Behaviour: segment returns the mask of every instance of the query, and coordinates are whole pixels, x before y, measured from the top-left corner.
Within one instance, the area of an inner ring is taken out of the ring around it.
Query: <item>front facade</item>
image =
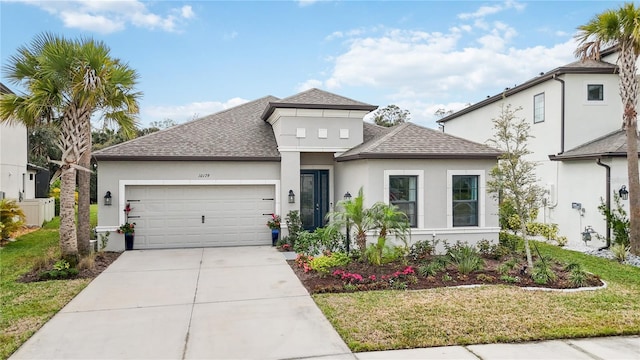
[[[570,243],[579,244],[585,229],[591,228],[604,238],[608,236],[605,220],[598,210],[600,204],[627,184],[626,155],[626,139],[621,131],[622,117],[622,106],[619,95],[617,67],[612,62],[588,60],[584,62],[578,61],[542,74],[537,77],[444,118],[439,121],[444,132],[483,143],[492,137],[492,120],[500,115],[501,107],[508,105],[523,109],[516,114],[530,123],[530,134],[534,136],[528,143],[532,153],[527,159],[538,164],[536,171],[540,183],[547,191],[538,221],[559,224],[560,235],[568,237]],[[592,237],[591,246],[603,246],[605,242]],[[629,205],[623,203],[627,210]]]
[[[486,175],[496,163],[498,152],[490,147],[454,137],[409,123],[391,128],[384,128],[364,122],[363,117],[377,107],[315,89],[283,99],[268,96],[231,109],[99,151],[94,154],[98,162],[98,194],[111,195],[112,206],[100,201],[97,232],[112,232],[107,249],[120,250],[124,248],[123,236],[113,233],[125,221],[136,222],[135,249],[213,246],[265,245],[271,244],[270,229],[265,225],[273,213],[283,216],[283,236],[287,233],[284,219],[290,210],[299,210],[304,228],[310,230],[326,225],[326,214],[337,209],[336,205],[347,192],[355,196],[362,186],[367,208],[379,201],[396,204],[407,213],[412,222],[412,241],[433,238],[474,242],[484,239],[496,241],[498,231],[497,208],[495,200],[484,192]],[[132,209],[127,216],[124,210],[127,205]]]
[[[25,198],[25,194],[32,194],[34,187],[32,180],[27,172],[27,130],[25,126],[18,123],[14,124],[0,123],[0,198],[7,198],[21,201]],[[12,93],[9,89],[0,83],[0,94]]]

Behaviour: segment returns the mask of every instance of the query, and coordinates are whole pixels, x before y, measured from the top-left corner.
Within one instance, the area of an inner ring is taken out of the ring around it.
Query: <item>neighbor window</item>
[[[453,226],[478,226],[478,184],[479,176],[475,175],[453,175],[452,180],[452,194]]]
[[[534,123],[544,122],[545,118],[545,100],[544,93],[541,93],[534,96]]]
[[[590,101],[602,101],[604,100],[604,96],[603,85],[601,84],[588,84],[587,87],[587,100]]]
[[[417,227],[417,176],[389,176],[389,203],[396,206],[407,215],[411,227]]]

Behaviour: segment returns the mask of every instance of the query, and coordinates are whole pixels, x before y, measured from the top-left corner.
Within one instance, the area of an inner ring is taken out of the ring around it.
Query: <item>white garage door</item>
[[[126,186],[126,200],[131,204],[130,221],[136,223],[134,249],[224,246],[271,245],[271,233],[266,224],[275,207],[275,190],[273,185],[257,185],[235,186],[220,185],[200,186]]]

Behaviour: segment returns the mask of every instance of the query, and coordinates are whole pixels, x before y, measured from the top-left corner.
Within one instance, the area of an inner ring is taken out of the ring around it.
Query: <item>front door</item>
[[[319,227],[323,227],[326,222],[325,217],[329,210],[329,170],[301,170],[300,175],[300,186],[301,192],[300,209],[302,225],[305,230],[312,231]]]

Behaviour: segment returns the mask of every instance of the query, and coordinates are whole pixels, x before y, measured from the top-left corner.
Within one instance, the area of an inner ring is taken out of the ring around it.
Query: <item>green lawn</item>
[[[39,328],[83,289],[91,281],[88,279],[66,280],[29,283],[21,283],[15,282],[21,275],[29,271],[37,260],[47,257],[59,258],[58,234],[59,218],[55,218],[40,230],[24,235],[0,250],[0,300],[2,317],[0,315],[0,359],[6,359]],[[92,226],[95,226],[97,206],[91,205]]]
[[[598,275],[608,283],[608,289],[573,293],[559,292],[528,291],[509,286],[490,286],[466,289],[441,289],[410,291],[374,291],[368,292],[313,295],[314,300],[348,345],[354,351],[364,351],[467,344],[526,341],[548,339],[631,334],[640,334],[640,268],[618,264],[612,261],[565,250],[555,246],[538,244],[541,252],[569,262],[581,262],[588,271]]]

